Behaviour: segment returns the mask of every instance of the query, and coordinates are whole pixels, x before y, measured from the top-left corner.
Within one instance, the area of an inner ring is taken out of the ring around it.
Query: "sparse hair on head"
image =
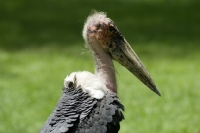
[[[105,12],[99,12],[95,10],[92,10],[90,14],[86,20],[84,26],[82,34],[85,41],[87,42],[87,32],[88,26],[96,23],[101,21],[102,19],[104,21],[108,19],[110,20],[111,19],[107,18],[107,16]]]

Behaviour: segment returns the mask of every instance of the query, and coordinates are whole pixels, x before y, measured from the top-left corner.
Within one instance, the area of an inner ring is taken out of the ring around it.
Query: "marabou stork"
[[[40,133],[116,133],[119,131],[120,127],[119,123],[125,118],[120,110],[124,110],[124,106],[120,102],[117,95],[117,86],[116,82],[115,69],[113,64],[112,59],[115,60],[125,67],[133,74],[142,82],[153,91],[157,94],[160,95],[160,94],[154,82],[150,76],[142,63],[136,54],[122,35],[117,28],[114,23],[110,18],[107,18],[106,14],[102,12],[98,12],[94,11],[87,19],[84,26],[83,31],[83,37],[86,42],[86,44],[90,49],[93,55],[95,64],[95,74],[86,71],[78,72],[74,72],[65,78],[64,83],[63,91],[62,95],[57,104],[55,109],[50,116],[42,128],[41,127]]]

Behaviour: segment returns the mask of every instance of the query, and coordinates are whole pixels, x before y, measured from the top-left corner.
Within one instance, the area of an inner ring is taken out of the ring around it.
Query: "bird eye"
[[[97,24],[95,25],[97,29],[97,30],[101,28],[101,24]]]

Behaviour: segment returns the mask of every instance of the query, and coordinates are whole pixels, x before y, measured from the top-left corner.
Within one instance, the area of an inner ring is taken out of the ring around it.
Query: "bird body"
[[[83,38],[85,39],[86,45],[91,51],[94,59],[95,67],[95,74],[85,71],[72,73],[64,79],[64,83],[63,92],[61,97],[57,104],[55,109],[50,116],[42,128],[41,127],[40,133],[118,133],[120,127],[120,123],[124,118],[124,117],[121,111],[124,110],[124,106],[121,103],[117,95],[117,86],[115,73],[115,69],[112,60],[115,60],[128,69],[132,73],[141,81],[148,87],[157,94],[160,95],[159,91],[157,89],[155,84],[142,63],[139,58],[119,31],[112,20],[106,16],[106,14],[102,12],[95,12],[89,16],[86,21],[83,30]]]
[[[87,93],[83,91],[83,89],[79,86],[75,88],[73,84],[69,88],[63,87],[63,92],[61,97],[57,104],[55,109],[50,116],[40,131],[40,133],[114,133],[118,132],[119,128],[120,128],[119,123],[124,117],[120,110],[124,109],[117,96],[117,94],[110,91],[106,91],[104,97],[100,99],[95,99],[97,98],[92,97]]]

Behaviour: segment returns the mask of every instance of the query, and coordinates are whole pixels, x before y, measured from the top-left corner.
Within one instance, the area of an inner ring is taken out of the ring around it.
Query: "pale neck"
[[[103,50],[99,43],[96,43],[92,45],[91,48],[93,52],[93,54],[95,65],[95,75],[97,75],[105,84],[108,89],[116,93],[117,93],[117,88],[115,72],[114,64],[113,64],[111,56]]]

